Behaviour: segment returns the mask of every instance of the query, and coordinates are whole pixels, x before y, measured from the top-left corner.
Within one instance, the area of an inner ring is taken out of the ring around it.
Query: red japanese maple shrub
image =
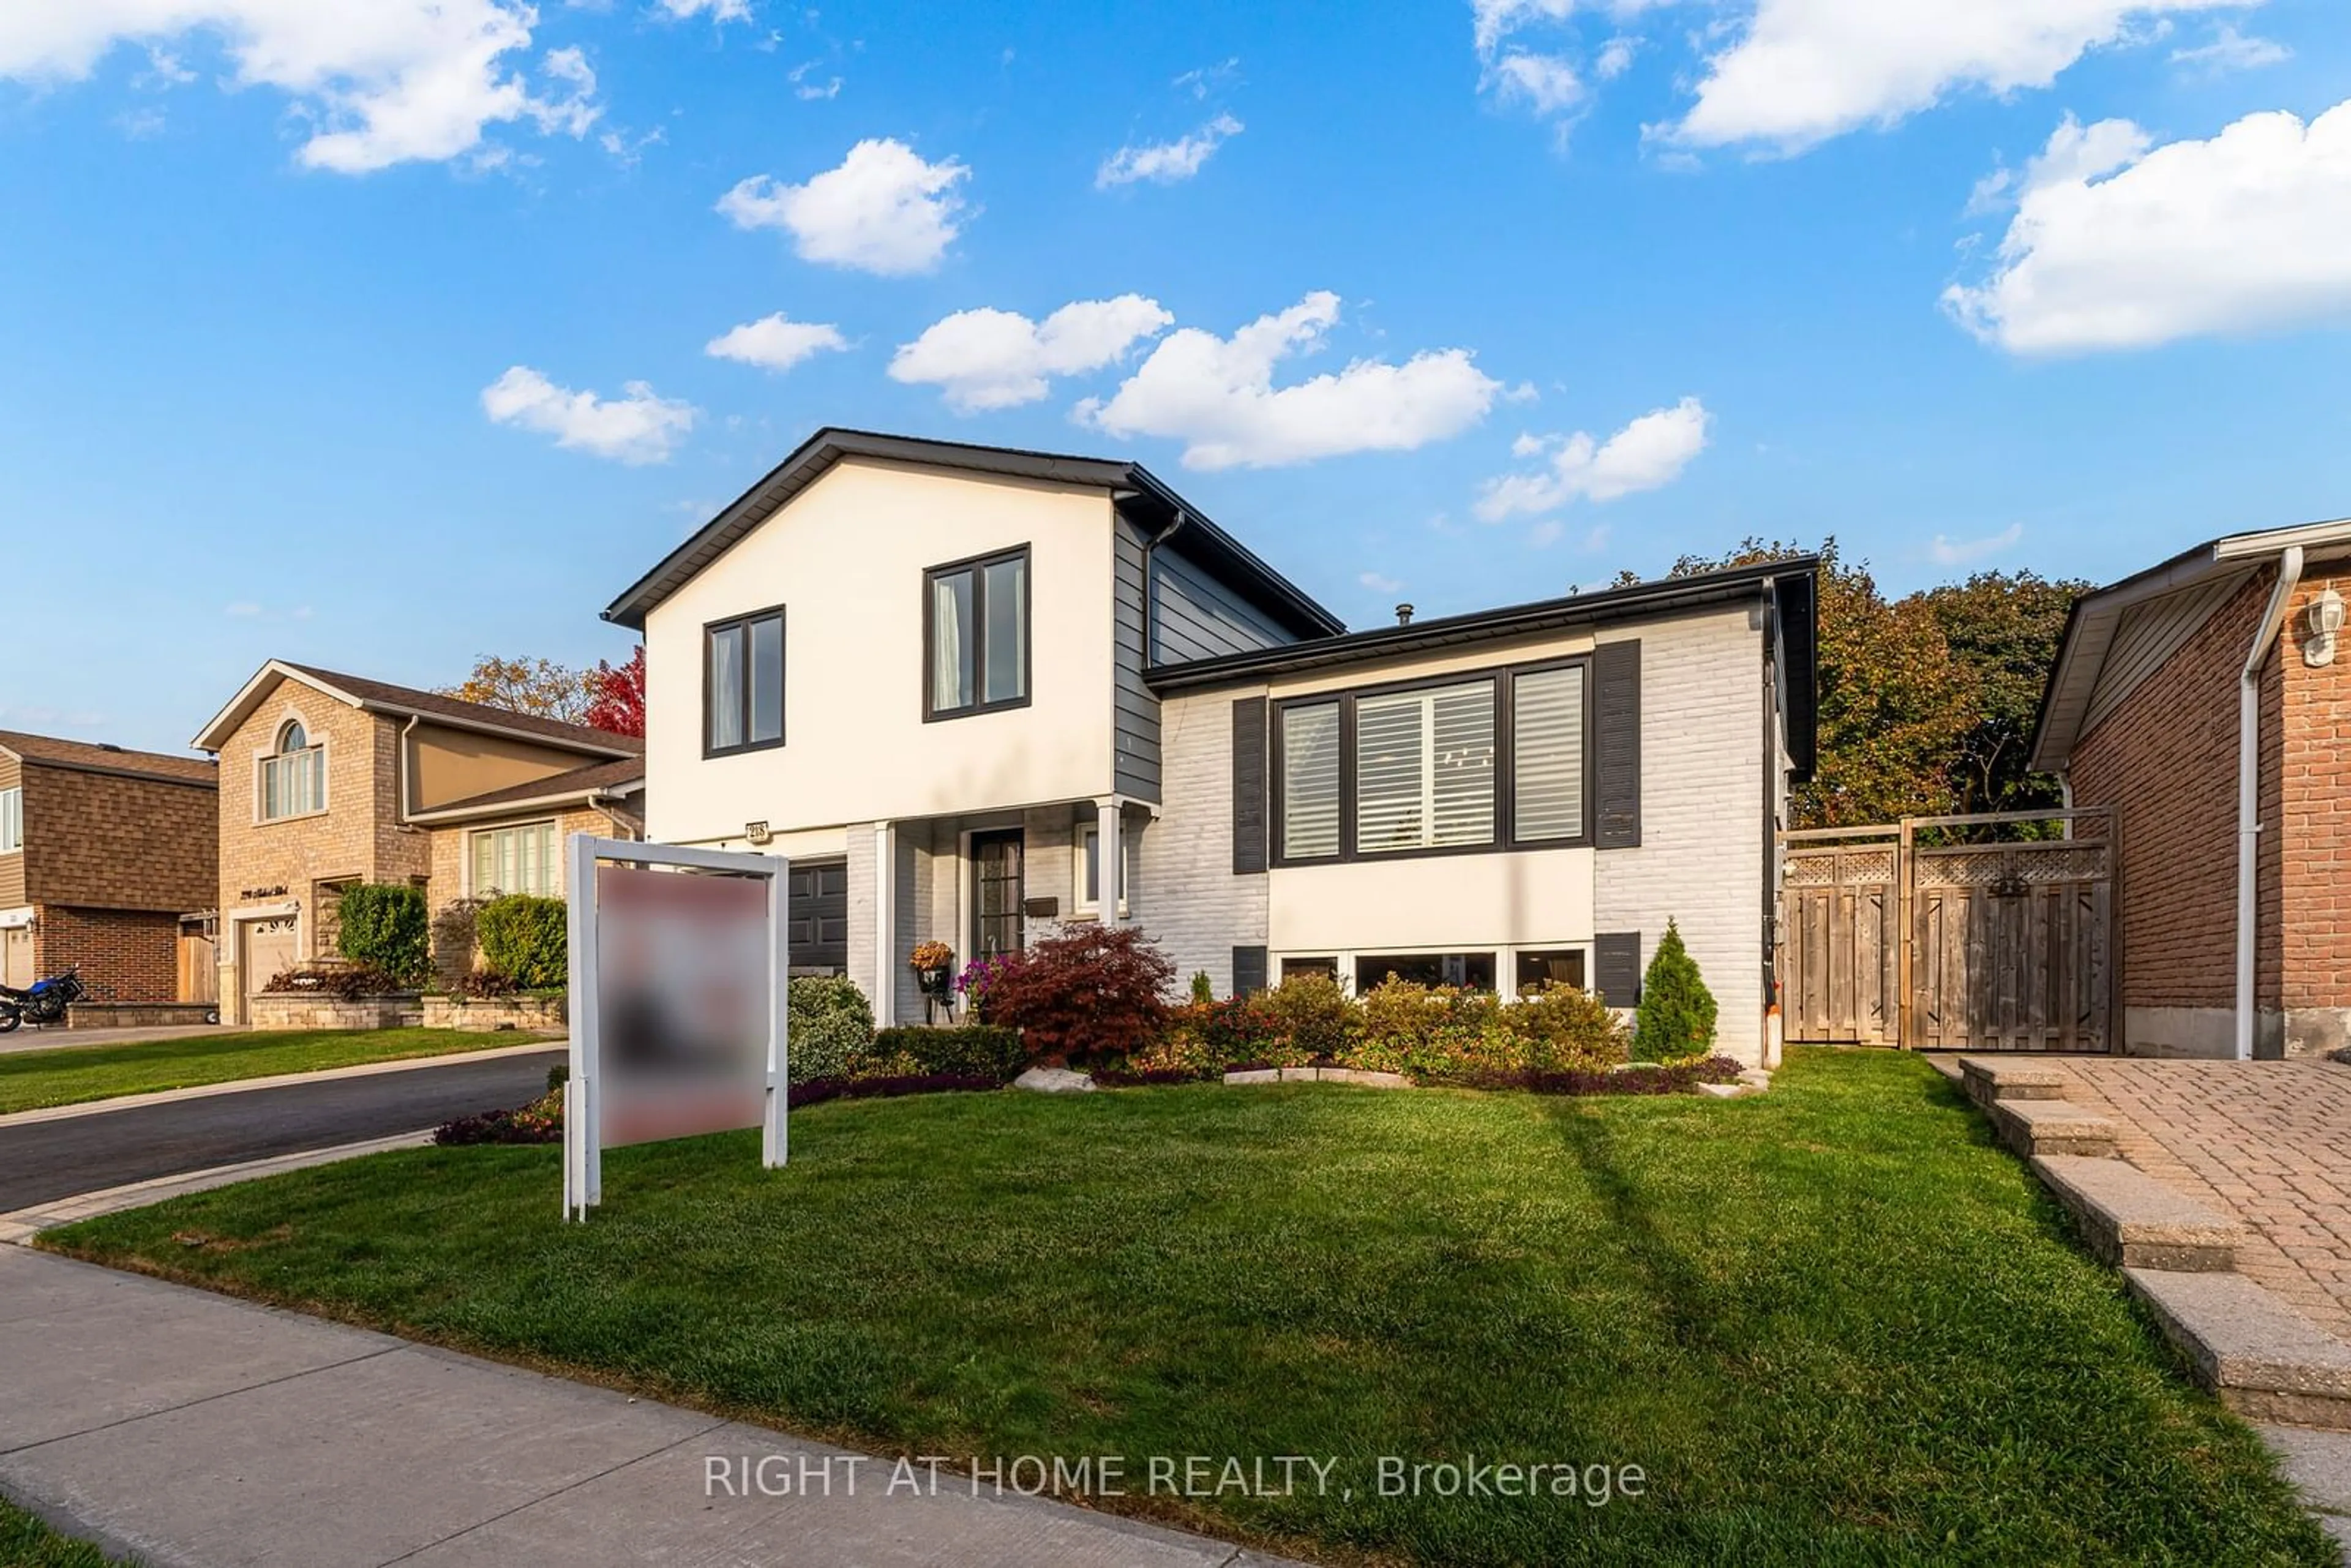
[[[1173,964],[1139,928],[1074,922],[1057,935],[1034,943],[1020,962],[990,977],[985,1010],[988,1022],[1019,1028],[1029,1056],[1043,1061],[1084,1061],[1143,1051],[1155,1043],[1165,1027],[1169,1010],[1165,994],[1175,975]]]

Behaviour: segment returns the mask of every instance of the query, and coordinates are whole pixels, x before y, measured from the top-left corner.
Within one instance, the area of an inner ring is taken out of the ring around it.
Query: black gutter
[[[1820,558],[1805,554],[1693,576],[1663,580],[1556,599],[1149,668],[1144,673],[1145,683],[1159,693],[1196,689],[1230,682],[1320,669],[1473,642],[1491,640],[1665,612],[1752,597],[1773,580],[1814,579]]]

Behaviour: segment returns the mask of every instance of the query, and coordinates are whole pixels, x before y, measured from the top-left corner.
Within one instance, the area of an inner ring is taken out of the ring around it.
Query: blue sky
[[[477,652],[624,658],[630,639],[595,619],[612,595],[815,428],[829,423],[1139,458],[1354,624],[1526,600],[1761,536],[1837,537],[1897,591],[1987,566],[2111,580],[2201,538],[2351,511],[2345,319],[2351,314],[2351,36],[2334,0],[1496,0],[1377,7],[789,7],[768,1],[18,0],[0,15],[0,538],[12,568],[0,726],[178,748],[264,658],[284,655],[423,685],[458,680]]]

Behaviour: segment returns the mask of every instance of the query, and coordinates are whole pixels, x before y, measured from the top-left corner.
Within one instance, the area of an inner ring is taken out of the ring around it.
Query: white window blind
[[[1518,675],[1513,684],[1513,833],[1520,842],[1581,837],[1584,821],[1584,764],[1583,742],[1585,700],[1585,669],[1576,665]]]
[[[1494,837],[1495,721],[1493,683],[1479,681],[1463,685],[1365,697],[1357,702],[1356,849],[1364,853],[1490,843]]]
[[[261,766],[262,819],[273,820],[314,812],[325,810],[325,774],[323,747],[309,747],[263,759]]]
[[[0,853],[16,852],[22,849],[23,841],[22,793],[21,787],[0,790]]]
[[[511,828],[478,831],[472,835],[473,895],[483,898],[499,894],[524,894],[556,897],[561,891],[556,826],[552,821]]]
[[[1282,806],[1281,854],[1289,860],[1337,855],[1340,846],[1340,711],[1337,702],[1287,707],[1281,714]]]

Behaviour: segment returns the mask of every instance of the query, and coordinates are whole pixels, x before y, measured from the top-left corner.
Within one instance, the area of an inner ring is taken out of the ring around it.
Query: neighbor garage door
[[[790,967],[797,973],[810,970],[843,971],[846,965],[848,914],[847,874],[845,859],[795,862],[789,868],[788,914]]]
[[[239,923],[243,950],[241,956],[243,991],[247,998],[261,992],[274,977],[294,967],[297,950],[297,921],[290,915]],[[247,1009],[241,1021],[250,1020],[251,1012]]]

